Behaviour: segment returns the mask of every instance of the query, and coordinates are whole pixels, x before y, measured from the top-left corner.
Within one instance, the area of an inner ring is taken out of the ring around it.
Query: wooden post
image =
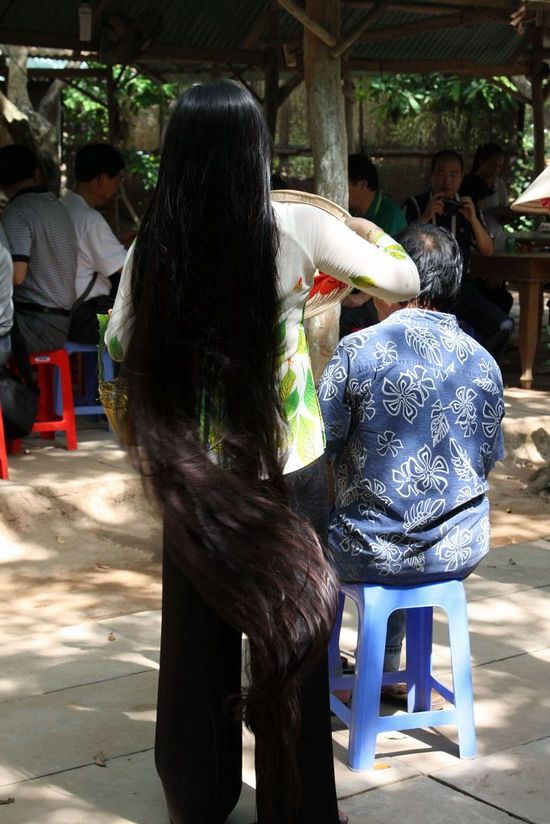
[[[269,129],[273,139],[275,142],[275,137],[279,99],[279,60],[278,47],[273,44],[269,49],[266,56],[265,71],[264,114]],[[269,35],[274,44],[277,40],[278,30],[278,9],[276,8],[270,11],[269,30]]]
[[[349,71],[344,71],[343,77],[345,108],[345,116],[347,140],[347,150],[348,154],[353,153],[355,148],[354,133],[354,111],[355,103],[353,82]]]
[[[344,104],[341,76],[341,58],[331,56],[329,47],[307,25],[304,29],[304,76],[306,89],[309,132],[313,155],[316,192],[346,207],[348,202],[347,157],[347,143]],[[340,310],[339,306],[308,321],[307,330],[314,377],[318,379],[338,340],[338,326]],[[306,12],[309,19],[314,20],[335,40],[339,37],[341,4],[332,0],[306,0]]]
[[[533,114],[534,154],[534,171],[536,176],[542,172],[545,167],[545,137],[544,114],[543,66],[543,64],[539,57],[533,61],[531,76],[531,83]],[[543,31],[539,27],[536,32],[535,49],[540,51],[543,44]]]
[[[318,193],[333,200],[343,206],[347,207],[347,144],[344,105],[341,78],[341,60],[330,55],[329,48],[310,29],[304,28],[304,76],[306,88],[308,121],[314,163],[315,187]],[[313,18],[337,38],[340,27],[340,4],[329,0],[306,0],[307,17]]]
[[[119,123],[118,106],[116,98],[116,90],[112,66],[108,66],[106,72],[107,109],[108,113],[108,142],[117,147],[119,138]],[[118,198],[114,198],[108,205],[106,209],[106,218],[115,234],[119,236],[120,230],[120,220],[118,204]]]

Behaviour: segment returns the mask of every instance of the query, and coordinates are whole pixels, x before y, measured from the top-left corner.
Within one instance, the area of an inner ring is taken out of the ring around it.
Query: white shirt
[[[317,269],[346,283],[389,301],[403,301],[413,297],[419,292],[419,281],[416,266],[397,242],[381,231],[374,243],[367,242],[332,215],[311,205],[300,203],[273,202],[273,206],[279,230],[280,240],[277,261],[281,307],[279,320],[285,343],[279,371],[279,387],[282,407],[288,427],[285,443],[285,472],[291,472],[309,464],[324,453],[324,431],[312,375],[303,323],[303,312]],[[104,339],[114,360],[123,360],[134,331],[134,310],[131,293],[133,246],[125,263],[111,318]]]
[[[88,285],[94,272],[98,273],[95,283],[86,300],[97,296],[110,294],[111,284],[109,277],[122,268],[126,255],[126,250],[114,234],[103,216],[86,202],[83,197],[68,189],[63,196],[62,202],[68,212],[74,227],[78,243],[78,255],[76,281],[76,296],[80,296]]]

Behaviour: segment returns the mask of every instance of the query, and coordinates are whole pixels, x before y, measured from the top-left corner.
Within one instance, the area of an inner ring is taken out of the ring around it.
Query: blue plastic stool
[[[371,767],[375,757],[377,734],[384,731],[403,730],[452,724],[458,727],[460,757],[474,757],[476,750],[469,635],[463,581],[451,580],[410,587],[390,587],[367,584],[341,584],[339,611],[330,641],[329,652],[331,710],[349,729],[348,763],[352,770],[363,770]],[[431,667],[433,606],[442,607],[448,614],[453,684],[452,692],[432,676]],[[398,672],[383,673],[385,647],[388,618],[395,610],[406,609],[406,669]],[[339,645],[339,640],[345,596],[351,598],[358,608],[358,635],[355,674],[343,676]],[[408,686],[407,713],[380,717],[380,697],[382,685],[406,681]],[[433,687],[455,708],[431,711],[431,693]],[[352,689],[351,709],[332,693],[336,690]]]
[[[91,371],[86,363],[86,383],[87,391],[90,386],[91,391],[98,399],[97,403],[93,404],[83,404],[74,406],[74,415],[100,415],[104,414],[104,410],[99,401],[97,374],[97,361],[98,349],[97,345],[80,343],[68,341],[64,344],[64,348],[70,358],[71,354],[81,353],[86,355],[93,354],[94,358],[90,360]],[[114,369],[114,364],[105,348],[103,355],[104,381],[113,381],[115,376]],[[61,405],[61,388],[59,384],[56,384],[56,393],[55,408],[57,415]],[[89,400],[88,396],[85,400]]]

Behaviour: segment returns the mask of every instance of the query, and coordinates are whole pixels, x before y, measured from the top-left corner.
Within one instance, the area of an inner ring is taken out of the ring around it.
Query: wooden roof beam
[[[253,23],[246,35],[240,43],[240,47],[243,49],[250,49],[257,43],[260,38],[267,34],[269,27],[271,14],[274,7],[268,7]]]
[[[529,63],[503,64],[494,64],[490,65],[458,60],[411,60],[407,61],[395,60],[372,60],[355,58],[346,61],[344,67],[353,71],[360,71],[377,74],[392,73],[426,74],[433,73],[449,73],[470,76],[489,77],[501,75],[525,75],[530,73],[530,67]]]
[[[69,49],[76,53],[85,52],[97,53],[98,49],[98,41],[82,42],[74,35],[67,35],[60,32],[52,33],[28,30],[15,29],[17,30],[0,28],[0,42],[7,45],[19,45],[23,46],[62,49]]]
[[[361,22],[354,31],[342,37],[331,51],[331,57],[338,58],[353,45],[372,24],[380,16],[386,11],[391,4],[392,0],[378,0],[371,9],[367,13]]]
[[[433,17],[405,24],[376,28],[364,33],[359,42],[371,42],[418,35],[418,33],[437,31],[453,28],[472,26],[494,18],[493,14],[480,13],[476,12],[472,13],[465,12],[457,14]]]
[[[203,47],[169,46],[154,43],[139,55],[139,60],[147,62],[152,61],[179,64],[204,62],[219,63],[231,63],[237,65],[246,65],[263,66],[265,62],[265,53],[261,50],[223,49]]]
[[[279,99],[279,106],[287,99],[294,89],[298,87],[303,80],[303,73],[304,72],[300,71],[290,77],[283,85],[279,87],[278,93]]]
[[[229,63],[227,66],[229,70],[235,78],[239,80],[242,84],[256,100],[261,106],[264,101],[249,84],[242,73],[236,67]]]
[[[48,69],[33,68],[27,70],[28,75],[33,78],[58,79],[62,80],[66,78],[80,78],[89,77],[106,78],[106,69],[98,68],[82,68],[84,69],[72,68]]]
[[[292,0],[278,0],[279,5],[283,7],[288,13],[300,22],[321,41],[331,48],[335,47],[337,43],[337,38],[311,17],[307,13],[304,9]]]
[[[417,3],[413,4],[405,2],[396,2],[395,0],[389,5],[389,10],[403,12],[413,14],[428,14],[433,16],[440,15],[447,15],[455,13],[455,8],[442,2],[433,4],[429,3]],[[341,0],[345,5],[351,8],[367,10],[374,5],[374,0]],[[486,5],[480,5],[475,4],[475,11],[495,11],[494,7],[490,7]],[[460,5],[467,9],[469,5],[467,1]],[[505,11],[510,11],[510,8]]]

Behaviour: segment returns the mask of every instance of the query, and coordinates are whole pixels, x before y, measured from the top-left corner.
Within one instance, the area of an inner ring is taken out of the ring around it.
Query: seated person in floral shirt
[[[451,312],[460,284],[463,263],[457,242],[447,230],[428,224],[411,224],[398,239],[418,268],[421,290],[418,296],[407,304],[385,304],[377,299],[377,308],[383,322],[342,338],[319,383],[319,395],[326,431],[328,458],[334,462],[335,503],[330,516],[329,547],[341,580],[389,585],[408,585],[468,577],[489,550],[489,509],[487,476],[496,461],[503,457],[501,422],[504,412],[502,378],[496,361],[477,341],[462,331]],[[389,620],[385,665],[386,671],[397,671],[405,628],[404,613],[394,613]]]

